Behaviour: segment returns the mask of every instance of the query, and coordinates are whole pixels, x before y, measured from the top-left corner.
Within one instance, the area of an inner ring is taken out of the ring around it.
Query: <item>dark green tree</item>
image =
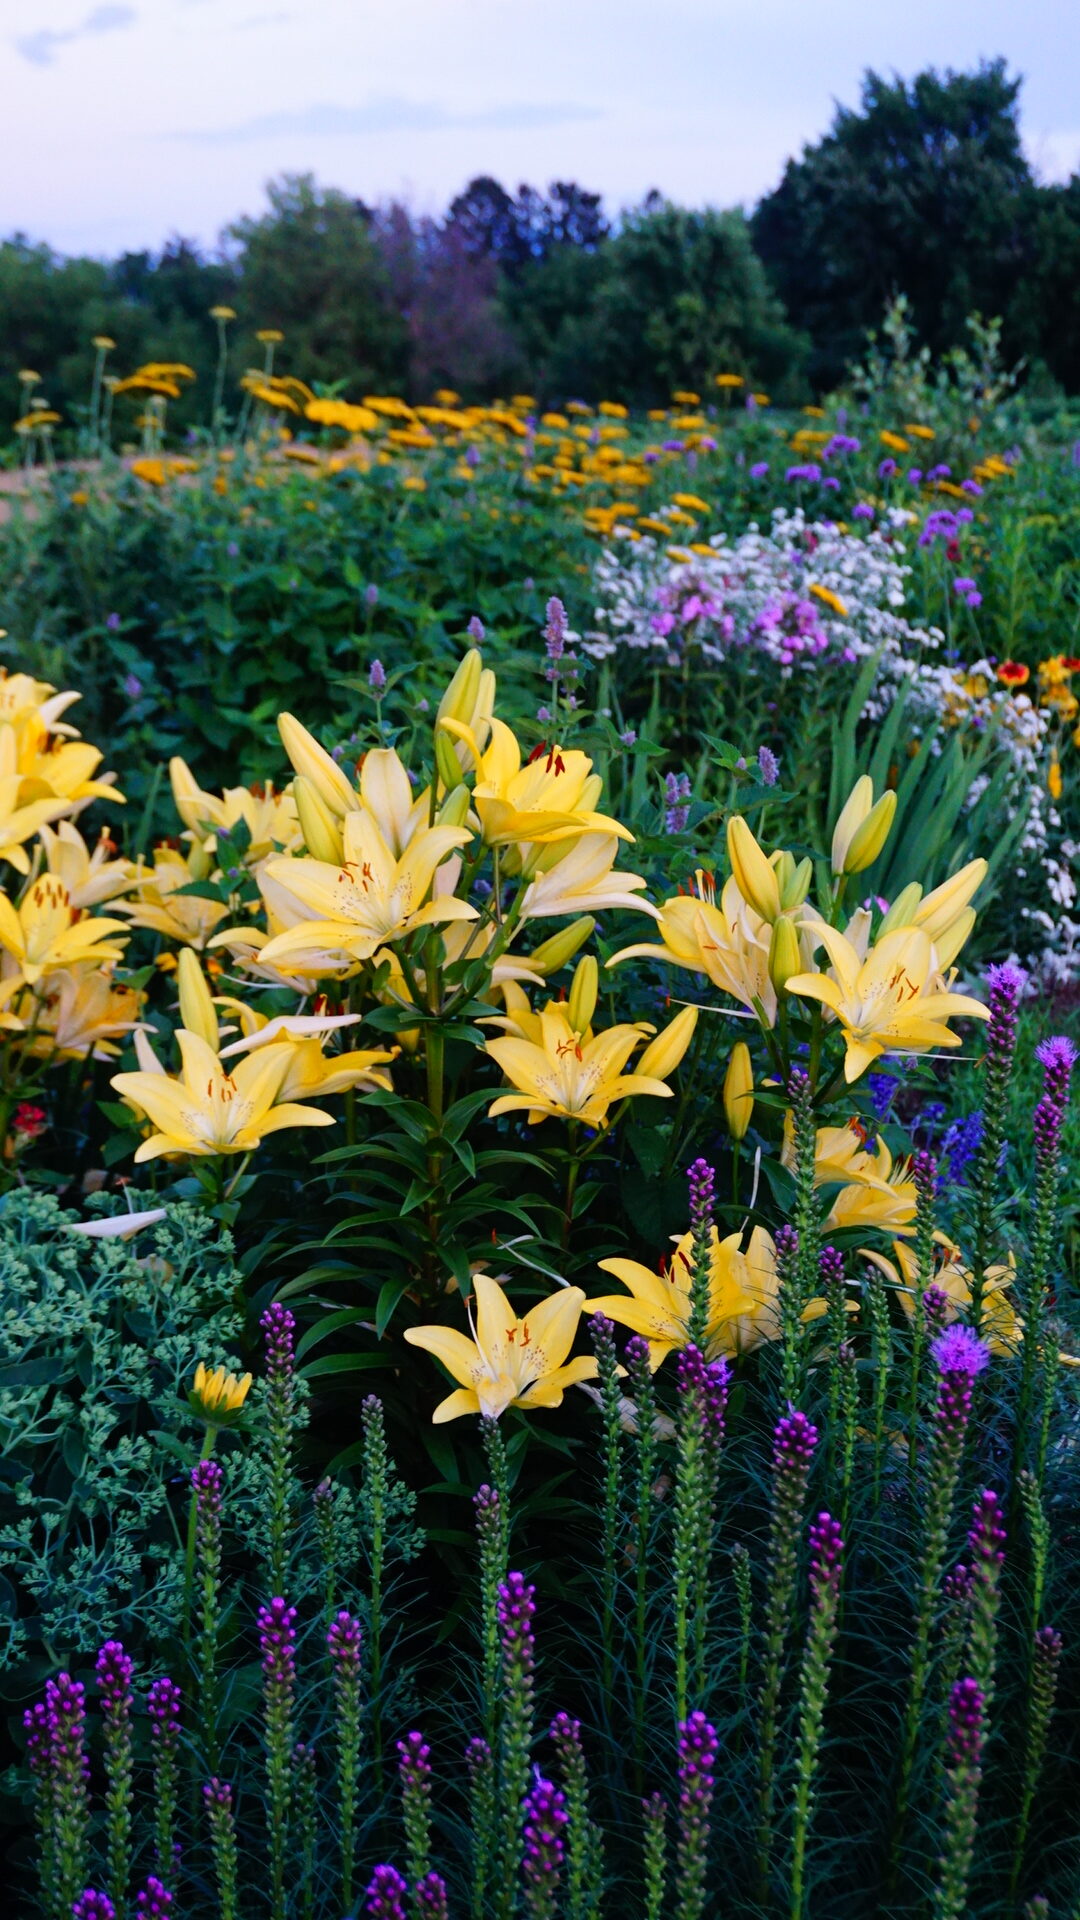
[[[813,340],[812,375],[818,386],[837,380],[894,293],[907,293],[917,331],[936,354],[959,341],[967,313],[1007,314],[1016,282],[1030,265],[1037,190],[1023,152],[1018,122],[1019,78],[1010,77],[1001,59],[983,63],[972,73],[924,71],[910,81],[866,73],[858,110],[838,107],[830,133],[787,164],[781,182],[758,206],[752,221],[753,239],[788,312]]]

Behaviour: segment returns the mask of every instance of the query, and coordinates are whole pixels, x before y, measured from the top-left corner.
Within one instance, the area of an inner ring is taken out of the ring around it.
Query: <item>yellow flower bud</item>
[[[786,912],[803,905],[807,897],[813,875],[813,861],[806,856],[797,866],[792,863],[793,867],[790,878],[782,882],[780,888],[782,909]]]
[[[240,1377],[234,1376],[221,1365],[211,1374],[203,1363],[199,1363],[189,1395],[189,1406],[208,1427],[224,1427],[234,1424],[240,1415],[252,1382],[252,1374],[246,1373]]]
[[[744,898],[764,920],[774,921],[780,913],[780,896],[776,875],[745,819],[734,815],[728,822],[727,843],[730,865],[738,887]]]
[[[635,1075],[663,1080],[668,1078],[680,1064],[689,1046],[697,1024],[699,1009],[695,1006],[686,1006],[648,1043],[633,1069]]]
[[[196,953],[188,946],[180,950],[177,969],[181,1022],[183,1028],[200,1036],[216,1052],[219,1046],[219,1026],[211,994]]]
[[[897,800],[895,791],[889,790],[882,795],[853,833],[847,849],[843,870],[846,875],[853,875],[871,866],[884,847],[895,816]]]
[[[437,815],[437,824],[441,826],[450,826],[459,827],[465,824],[471,802],[471,794],[465,783],[459,783],[450,793],[439,809]]]
[[[912,882],[907,884],[896,897],[882,921],[878,935],[879,939],[893,930],[913,924],[923,896],[923,887],[917,882]]]
[[[833,874],[838,876],[847,871],[846,862],[850,842],[856,830],[867,817],[873,804],[873,783],[868,775],[862,775],[856,782],[839,816],[834,829],[831,853],[831,863]]]
[[[441,699],[437,712],[437,722],[449,717],[470,725],[481,688],[482,656],[478,649],[472,648],[463,657]]]
[[[337,817],[326,805],[317,787],[305,776],[297,775],[293,784],[293,794],[305,846],[313,858],[339,866],[344,856],[343,841]]]
[[[739,1041],[733,1047],[725,1077],[723,1089],[724,1110],[729,1132],[733,1140],[741,1142],[749,1126],[753,1109],[753,1082],[750,1052],[745,1042]]]
[[[436,768],[440,780],[448,792],[453,792],[461,783],[462,769],[454,749],[449,732],[442,725],[437,725],[434,734]]]
[[[188,870],[191,882],[208,879],[214,865],[214,859],[210,851],[197,839],[192,845],[187,862]]]
[[[956,917],[966,909],[988,873],[988,863],[984,858],[979,858],[969,862],[923,899],[912,917],[912,924],[921,928],[936,945],[945,934]]]
[[[780,916],[774,924],[770,941],[768,964],[769,974],[777,993],[783,992],[789,979],[804,970],[796,927],[790,918]]]
[[[341,768],[294,716],[286,712],[278,715],[278,728],[286,752],[296,772],[310,780],[330,813],[339,819],[360,805],[355,790]]]
[[[598,995],[598,965],[594,956],[586,955],[578,963],[571,986],[567,1011],[568,1022],[576,1034],[584,1034],[591,1026]]]
[[[529,968],[545,977],[558,971],[571,960],[594,931],[596,923],[592,916],[583,916],[560,930],[536,947],[526,958]]]
[[[944,932],[933,941],[934,951],[938,966],[943,971],[952,965],[973,931],[977,917],[974,908],[968,907],[959,913]]]

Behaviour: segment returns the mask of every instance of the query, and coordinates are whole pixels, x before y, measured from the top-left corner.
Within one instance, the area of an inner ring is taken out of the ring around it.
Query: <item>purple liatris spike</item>
[[[295,1629],[296,1609],[280,1597],[275,1597],[266,1605],[259,1608],[258,1619],[260,1649],[264,1678],[269,1685],[291,1689],[295,1679]]]
[[[370,1920],[407,1920],[408,1884],[392,1865],[381,1865],[376,1867],[366,1890],[364,1911]]]
[[[173,1908],[173,1897],[161,1880],[153,1875],[149,1875],[144,1888],[138,1895],[134,1906],[140,1920],[168,1920]]]
[[[835,1590],[839,1585],[842,1570],[843,1540],[839,1522],[826,1512],[820,1512],[810,1527],[810,1552],[809,1575],[812,1599],[818,1597],[827,1589]]]
[[[180,1711],[182,1696],[180,1687],[167,1676],[163,1676],[153,1682],[149,1690],[147,1701],[147,1710],[151,1723],[151,1735],[154,1742],[174,1739],[180,1732]]]
[[[360,1672],[362,1644],[362,1634],[359,1620],[345,1609],[337,1613],[327,1632],[327,1647],[335,1671],[339,1674],[356,1674]]]
[[[954,1684],[949,1698],[947,1750],[949,1764],[953,1766],[971,1766],[977,1763],[981,1753],[984,1730],[984,1699],[983,1692],[977,1681],[970,1677],[963,1677]]]
[[[715,1171],[704,1158],[699,1158],[688,1168],[691,1226],[695,1230],[707,1222],[711,1224],[715,1202]]]
[[[970,1602],[974,1584],[974,1576],[971,1568],[959,1562],[944,1579],[942,1591],[945,1599],[950,1605],[963,1606]]]
[[[716,1731],[702,1712],[694,1712],[678,1727],[679,1826],[677,1853],[676,1904],[682,1920],[701,1920],[704,1911],[710,1836],[711,1810],[715,1787],[714,1771],[719,1742]]]
[[[927,1329],[930,1333],[935,1333],[944,1328],[950,1304],[949,1299],[943,1290],[935,1285],[930,1285],[923,1294],[922,1306]]]
[[[408,1878],[414,1884],[426,1874],[429,1866],[431,1781],[430,1749],[419,1732],[413,1731],[397,1744],[404,1824],[406,1836]]]
[[[774,1473],[780,1482],[798,1481],[804,1484],[819,1438],[818,1430],[801,1410],[793,1408],[779,1418],[774,1429],[773,1464]]]
[[[689,815],[689,803],[692,791],[689,775],[670,772],[665,777],[664,799],[665,803],[665,831],[670,834],[682,833],[687,827]]]
[[[990,1349],[971,1328],[958,1323],[948,1328],[931,1342],[930,1353],[939,1371],[938,1391],[935,1418],[940,1434],[959,1437],[963,1434],[970,1414],[974,1379],[989,1365]]]
[[[843,1287],[845,1278],[845,1266],[843,1254],[835,1246],[825,1245],[819,1255],[819,1271],[821,1283],[826,1293]]]
[[[200,1519],[212,1516],[219,1516],[221,1512],[224,1477],[222,1469],[218,1462],[212,1459],[200,1460],[191,1471],[191,1485],[197,1499]]]
[[[1000,1499],[994,1491],[986,1489],[977,1496],[974,1506],[972,1524],[967,1538],[975,1575],[982,1569],[1000,1568],[1004,1561],[1004,1547],[1006,1538]]]
[[[291,1371],[294,1358],[295,1319],[291,1312],[279,1302],[273,1302],[261,1316],[260,1325],[264,1335],[266,1360],[268,1373]]]
[[[104,1643],[97,1656],[95,1671],[102,1698],[103,1709],[107,1717],[114,1717],[126,1709],[131,1710],[131,1686],[134,1664],[118,1640]]]
[[[567,1811],[563,1794],[538,1773],[524,1803],[523,1853],[524,1907],[531,1920],[552,1920],[564,1858],[564,1832],[567,1825]]]
[[[415,1903],[418,1920],[449,1920],[448,1896],[445,1882],[437,1872],[431,1870],[417,1882],[414,1892]]]
[[[71,1920],[116,1920],[116,1911],[113,1903],[107,1894],[89,1888],[75,1898],[71,1908]]]
[[[534,1658],[533,1625],[535,1590],[519,1572],[511,1571],[500,1586],[498,1596],[498,1619],[502,1637],[504,1657],[514,1659],[524,1668],[531,1671]]]
[[[32,1773],[39,1778],[47,1776],[51,1767],[52,1748],[50,1722],[48,1709],[44,1702],[37,1702],[24,1711],[22,1723],[26,1737],[25,1751],[27,1763]]]

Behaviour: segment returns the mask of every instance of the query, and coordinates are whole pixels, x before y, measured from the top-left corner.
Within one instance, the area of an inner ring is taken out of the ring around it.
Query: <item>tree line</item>
[[[112,365],[123,372],[146,360],[185,361],[203,378],[177,411],[196,419],[207,404],[217,343],[209,308],[231,306],[233,371],[261,363],[255,331],[276,328],[286,336],[278,367],[353,397],[375,390],[425,398],[441,386],[475,399],[523,388],[541,398],[614,396],[641,404],[665,403],[677,388],[701,389],[715,371],[736,371],[780,400],[804,399],[836,382],[893,295],[905,292],[915,329],[936,354],[959,342],[969,313],[1001,316],[1005,353],[1047,386],[1080,391],[1080,174],[1061,185],[1039,183],[1024,153],[1019,128],[1020,81],[997,59],[967,73],[925,71],[909,81],[866,73],[858,108],[839,107],[825,136],[788,161],[779,184],[752,211],[681,208],[656,192],[609,221],[599,196],[565,180],[510,192],[490,176],[473,179],[440,219],[417,217],[400,201],[372,205],[298,174],[270,184],[266,211],[228,227],[213,256],[183,237],[111,260],[64,257],[20,234],[0,243],[0,386],[14,396],[19,368],[39,370],[50,402],[72,417],[89,389],[95,334],[115,340]]]

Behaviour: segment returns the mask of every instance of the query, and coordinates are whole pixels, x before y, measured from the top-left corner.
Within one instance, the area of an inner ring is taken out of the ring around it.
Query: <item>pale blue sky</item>
[[[125,247],[156,246],[173,230],[211,242],[230,217],[261,207],[265,180],[284,171],[305,171],[367,199],[403,194],[420,210],[437,212],[473,173],[491,171],[510,185],[570,177],[603,192],[610,208],[635,201],[652,186],[690,203],[748,204],[778,179],[785,157],[826,129],[836,100],[854,104],[864,67],[910,75],[925,65],[965,67],[1000,53],[1024,76],[1023,125],[1028,151],[1043,178],[1062,178],[1080,166],[1080,36],[1064,27],[1074,0],[901,0],[888,7],[868,0],[490,0],[75,0],[0,0],[0,96],[5,102],[5,154],[0,176],[0,235],[20,228],[66,251],[115,252]]]

